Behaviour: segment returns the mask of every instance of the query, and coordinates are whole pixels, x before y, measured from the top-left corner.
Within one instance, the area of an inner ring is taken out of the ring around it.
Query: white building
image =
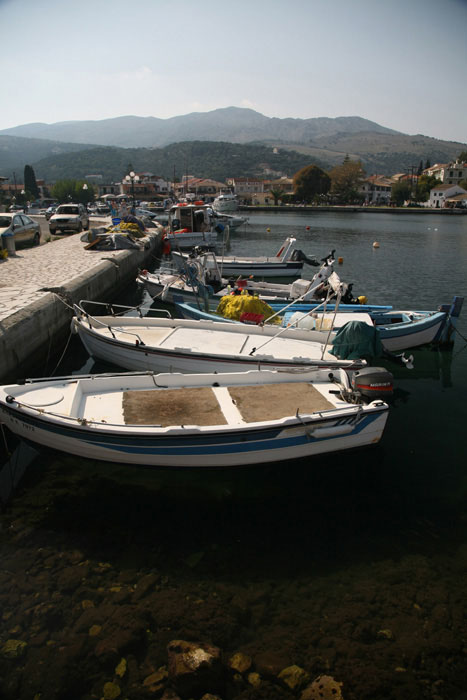
[[[452,163],[445,169],[444,176],[443,184],[453,184],[457,185],[463,180],[467,179],[467,163],[463,163],[455,162],[457,163]]]
[[[456,162],[444,164],[436,164],[424,170],[423,173],[430,176],[434,176],[444,184],[449,185],[455,185],[460,183],[460,181],[467,179],[467,163]]]
[[[394,181],[391,179],[383,176],[373,175],[362,181],[359,190],[364,199],[365,204],[378,204],[382,205],[389,204],[391,199],[391,192]]]
[[[460,194],[467,194],[467,191],[458,185],[446,184],[441,184],[433,188],[430,192],[430,197],[428,202],[428,206],[434,208],[444,208],[446,205],[446,200]]]

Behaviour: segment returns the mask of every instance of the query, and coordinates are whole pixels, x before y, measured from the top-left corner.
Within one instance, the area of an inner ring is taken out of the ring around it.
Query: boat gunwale
[[[226,427],[226,425],[207,426],[189,425],[175,426],[110,424],[58,414],[25,404],[15,400],[19,407],[4,404],[0,399],[0,409],[19,421],[25,422],[34,429],[45,429],[44,425],[71,433],[70,438],[74,434],[94,436],[99,439],[120,437],[126,441],[134,437],[145,441],[170,439],[170,437],[183,435],[202,438],[211,435],[219,435],[227,440],[231,437],[235,437],[237,441],[246,433],[249,437],[256,432],[263,439],[267,439],[267,433],[300,428],[315,428],[315,423],[322,427],[342,420],[367,416],[387,412],[390,406],[383,401],[377,400],[365,405],[350,404],[341,408],[337,407],[311,414],[300,414],[296,417],[287,416],[281,419],[240,424]]]

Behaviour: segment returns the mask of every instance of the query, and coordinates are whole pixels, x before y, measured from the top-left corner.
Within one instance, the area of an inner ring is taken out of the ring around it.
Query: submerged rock
[[[4,644],[1,650],[2,655],[7,658],[17,658],[21,657],[24,653],[27,646],[26,642],[16,639],[8,639]]]
[[[196,644],[192,642],[180,640],[173,640],[168,645],[168,673],[170,681],[180,694],[190,696],[205,692],[218,692],[222,686],[223,670],[221,662],[219,648],[209,644]]]
[[[252,662],[251,657],[245,654],[238,652],[229,659],[228,664],[231,669],[240,673],[243,673],[247,671],[251,668]]]
[[[333,676],[321,675],[314,680],[303,692],[300,697],[300,700],[344,700],[341,690],[343,684],[334,680]]]
[[[291,690],[297,690],[301,688],[306,685],[309,681],[309,676],[307,672],[303,669],[296,665],[292,665],[284,669],[279,673],[278,678],[282,680]]]

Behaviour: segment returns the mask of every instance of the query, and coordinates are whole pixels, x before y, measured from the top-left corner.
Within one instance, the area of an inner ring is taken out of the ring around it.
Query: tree
[[[467,151],[462,151],[459,155],[456,162],[463,163],[467,162]]]
[[[40,193],[36,180],[35,175],[33,168],[29,165],[25,165],[24,170],[24,188],[25,192],[35,199],[39,199]]]
[[[425,165],[425,169],[427,169],[431,167],[431,163],[429,159],[427,159]]]
[[[294,192],[297,197],[307,202],[312,201],[320,195],[326,194],[330,191],[331,180],[328,174],[316,165],[311,165],[303,168],[295,174],[293,180]]]
[[[398,206],[402,206],[406,200],[410,199],[411,195],[411,185],[408,181],[404,180],[400,180],[393,185],[391,189],[391,198],[394,203]]]
[[[414,196],[416,201],[421,202],[427,201],[429,198],[431,189],[442,182],[434,176],[422,175],[418,180],[415,190]]]
[[[423,169],[423,161],[421,160],[419,164],[419,166],[417,171],[417,175],[420,176],[422,175]]]
[[[270,190],[270,193],[274,200],[274,205],[276,206],[278,205],[278,201],[282,198],[283,194],[283,190],[279,188],[274,188]]]
[[[352,161],[347,154],[341,166],[337,166],[330,171],[329,174],[331,181],[331,192],[341,203],[351,203],[362,197],[359,192],[360,188],[360,184],[364,177],[365,173],[362,166],[361,161]]]
[[[62,180],[56,182],[52,189],[52,196],[60,202],[63,203],[69,201],[82,203],[86,203],[94,200],[94,187],[90,184],[80,181],[72,179]],[[86,184],[86,188],[82,189],[84,184]]]

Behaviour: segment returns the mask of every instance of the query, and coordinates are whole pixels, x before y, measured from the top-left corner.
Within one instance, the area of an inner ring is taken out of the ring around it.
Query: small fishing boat
[[[221,243],[227,244],[229,229],[219,222],[213,214],[212,208],[201,201],[196,201],[192,203],[180,202],[171,206],[168,211],[168,222],[163,238],[175,251],[191,250],[195,246],[202,248],[214,248]]]
[[[319,262],[314,258],[307,256],[299,249],[295,248],[296,238],[292,237],[287,237],[281,247],[274,256],[260,256],[256,257],[242,256],[218,256],[217,263],[221,276],[253,276],[257,278],[267,278],[272,277],[295,278],[299,277],[305,263],[315,266],[319,266]],[[171,256],[177,268],[183,270],[189,258],[189,254],[171,249]],[[207,268],[213,268],[215,263],[211,260],[207,260]]]
[[[382,398],[390,396],[392,389],[392,375],[384,370],[374,368],[354,375],[350,381],[346,371],[314,369],[303,372],[258,370],[226,374],[128,373],[89,375],[27,380],[23,385],[12,384],[0,387],[0,421],[14,433],[29,442],[86,458],[149,467],[227,467],[287,460],[371,445],[380,441],[387,419],[388,405]]]
[[[233,231],[241,226],[247,225],[249,221],[248,217],[237,215],[224,213],[220,213],[213,210],[213,215],[216,221],[225,225],[228,225],[231,231]]]
[[[293,329],[241,324],[229,324],[217,321],[204,321],[144,316],[94,316],[86,312],[89,302],[84,301],[74,307],[75,313],[71,325],[72,331],[77,333],[90,355],[126,369],[142,371],[179,371],[189,373],[220,371],[244,371],[251,368],[279,369],[312,367],[358,369],[366,365],[365,359],[340,360],[333,356],[327,344],[312,341],[308,330]],[[109,306],[102,304],[103,309]],[[98,306],[98,302],[91,303]]]
[[[291,283],[277,283],[237,277],[222,278],[215,253],[211,251],[199,251],[187,257],[184,267],[178,272],[158,270],[154,272],[140,271],[137,276],[137,282],[142,285],[153,299],[161,299],[167,303],[184,302],[193,302],[205,311],[215,311],[220,301],[224,296],[245,291],[258,297],[271,305],[277,302],[282,309],[285,304],[300,299],[317,306],[326,296],[330,286],[329,280],[333,272],[334,250],[321,260],[321,266],[311,280],[298,278]],[[362,310],[386,310],[392,307],[363,304],[366,298],[354,299],[352,295],[352,285],[341,283],[342,292],[341,305],[345,304],[347,308]],[[329,301],[328,308],[332,308],[333,303]]]
[[[340,342],[347,342],[346,333],[343,328],[351,322],[363,324],[376,329],[384,349],[390,353],[429,344],[442,344],[448,342],[455,328],[462,306],[462,298],[454,297],[453,302],[442,310],[433,311],[389,310],[363,311],[356,309],[348,310],[338,305],[336,310],[325,312],[316,305],[298,304],[299,309],[309,309],[296,311],[293,302],[286,310],[278,304],[272,304],[269,308],[271,321],[279,318],[282,326],[309,330],[311,340],[318,342],[329,342],[338,346]],[[253,316],[247,312],[249,297],[245,297],[243,317],[233,320],[231,316],[224,317],[217,313],[205,312],[199,305],[192,302],[186,303],[176,301],[175,305],[179,314],[185,319],[200,319],[235,323],[243,320],[251,323]],[[264,315],[257,317],[257,322],[267,321]],[[251,299],[253,307],[255,300]]]

